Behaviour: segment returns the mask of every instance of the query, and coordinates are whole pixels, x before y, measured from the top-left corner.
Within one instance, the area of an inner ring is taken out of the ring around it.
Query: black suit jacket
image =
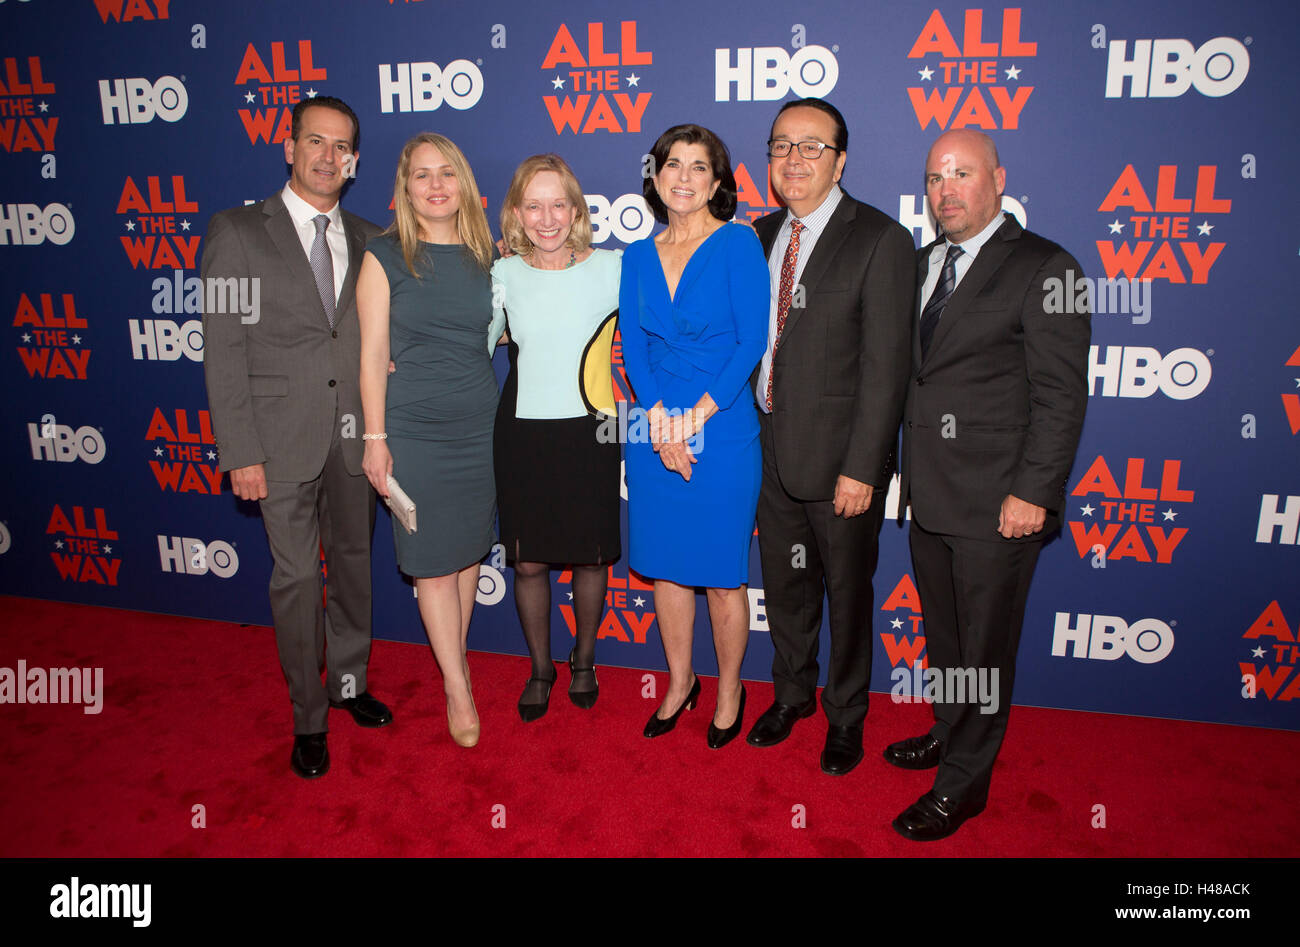
[[[804,289],[804,307],[792,305],[773,361],[773,439],[776,465],[784,489],[794,497],[807,501],[833,499],[837,477],[842,474],[885,491],[893,471],[894,453],[909,370],[909,342],[914,306],[914,246],[909,232],[885,214],[844,194],[819,238],[799,281]],[[754,226],[769,257],[786,210],[762,217]]]
[[[982,248],[947,303],[924,360],[921,355],[918,317],[913,316],[911,381],[908,388],[903,435],[901,511],[910,498],[913,519],[928,531],[977,539],[995,540],[1000,507],[1007,494],[1048,509],[1043,533],[1027,539],[1039,539],[1060,526],[1067,479],[1076,452],[1086,408],[1090,315],[1046,312],[1044,303],[1052,278],[1066,279],[1066,271],[1083,272],[1072,256],[1056,244],[1022,228],[1010,214]],[[938,240],[917,252],[918,290],[928,272],[928,256]]]

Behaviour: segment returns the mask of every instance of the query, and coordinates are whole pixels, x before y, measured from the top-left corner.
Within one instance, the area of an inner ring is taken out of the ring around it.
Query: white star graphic
[[[628,75],[626,78],[627,87],[637,87],[640,79],[640,77],[633,73]]]
[[[207,459],[211,460],[215,460],[217,458],[217,454],[211,450],[207,450]]]
[[[1108,225],[1109,229],[1112,234],[1121,234],[1125,225],[1117,220]]]
[[[1163,517],[1165,521],[1173,521],[1176,519],[1177,513],[1171,509],[1169,509],[1163,512]]]
[[[310,88],[312,89],[307,90],[305,94],[310,98],[316,97],[318,93],[314,88]]]
[[[24,333],[21,338],[24,343],[28,343],[31,341],[31,337],[29,333]],[[1300,382],[1300,379],[1297,380]]]
[[[1295,379],[1295,380],[1297,384],[1297,388],[1300,388],[1300,377],[1299,377]]]
[[[1018,80],[1020,73],[1020,68],[1012,66],[1006,69],[1005,71],[1007,80]]]
[[[929,81],[934,74],[933,70],[930,70],[927,66],[922,69],[917,71],[922,81]]]
[[[573,595],[572,591],[571,591],[567,593],[566,592],[568,600],[572,600],[574,596]]]
[[[1254,657],[1259,658],[1263,658],[1265,654],[1264,650],[1260,647],[1256,646],[1258,647],[1251,652]]]
[[[103,548],[105,554],[112,554],[112,549],[111,545],[106,544]]]
[[[564,89],[565,80],[561,79],[558,75],[553,79],[553,87],[556,89]]]
[[[65,543],[61,540],[57,540],[54,545],[58,549],[62,549]]]
[[[891,620],[891,627],[895,629],[900,629],[903,623],[900,619],[894,618],[896,619]]]
[[[126,229],[129,231],[135,231],[135,222],[129,219],[126,223]]]
[[[1214,228],[1214,225],[1210,225],[1207,221],[1203,221],[1203,223],[1197,227],[1198,233],[1207,237]]]
[[[645,602],[644,598],[638,595],[634,600],[634,605],[637,607],[643,607]]]
[[[182,220],[181,225],[183,231],[188,231],[191,226],[190,222],[187,220]]]
[[[1094,508],[1089,504],[1081,508],[1081,515],[1086,516],[1090,516],[1094,513]]]
[[[163,456],[163,451],[161,447],[155,447],[154,452],[156,456]]]
[[[43,101],[39,103],[39,110],[43,113],[47,112],[49,108],[49,104]]]
[[[81,337],[77,334],[75,334],[71,337],[74,344],[79,345],[81,341]]]
[[[246,103],[253,103],[255,100],[255,96],[253,92],[249,91],[244,95]]]

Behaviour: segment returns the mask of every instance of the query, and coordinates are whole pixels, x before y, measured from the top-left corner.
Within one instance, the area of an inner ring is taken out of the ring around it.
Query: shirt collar
[[[843,192],[838,184],[834,184],[821,204],[814,210],[805,216],[797,219],[807,228],[820,231],[838,206],[843,197]],[[796,216],[787,208],[787,214],[782,228],[788,232],[791,228],[792,223]]]
[[[331,227],[342,227],[340,203],[336,201],[332,208],[325,212],[319,211],[294,192],[288,182],[282,190],[282,199],[296,227],[305,228],[312,225],[313,219],[324,212],[329,218]]]
[[[997,231],[1001,227],[1005,220],[1003,212],[999,211],[986,227],[974,236],[958,244],[966,255],[971,258],[975,257],[983,246]],[[946,251],[947,241],[941,247]]]

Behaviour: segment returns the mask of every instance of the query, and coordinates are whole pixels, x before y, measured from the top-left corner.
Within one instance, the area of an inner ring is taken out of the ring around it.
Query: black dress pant
[[[977,540],[928,532],[913,519],[908,534],[923,618],[929,667],[941,671],[953,668],[984,670],[991,682],[991,670],[998,670],[996,712],[987,714],[969,692],[960,703],[946,692],[932,704],[936,722],[930,733],[943,744],[934,789],[937,794],[964,801],[986,799],[994,762],[1003,740],[1009,714],[1017,654],[1029,587],[1043,541],[1005,541],[990,530],[991,540]]]
[[[834,500],[804,501],[791,496],[782,486],[775,462],[770,418],[761,414],[760,431],[763,461],[762,480],[757,515],[766,612],[774,650],[773,677],[776,701],[798,706],[815,696],[819,673],[818,656],[824,599],[829,601],[830,652],[827,679],[821,701],[830,725],[860,727],[867,711],[873,649],[873,575],[877,564],[878,538],[884,516],[885,490],[875,490],[869,510],[851,520],[834,514]]]

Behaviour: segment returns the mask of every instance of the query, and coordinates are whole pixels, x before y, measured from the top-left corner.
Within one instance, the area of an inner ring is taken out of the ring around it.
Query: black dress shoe
[[[291,761],[291,769],[301,777],[308,779],[320,777],[328,771],[330,762],[327,747],[326,732],[311,734],[301,734],[295,735]]]
[[[559,674],[554,674],[548,679],[535,676],[530,677],[526,683],[524,692],[517,704],[517,710],[523,722],[528,723],[539,719],[547,713],[551,689]],[[535,682],[546,685],[544,694],[540,702],[526,702],[523,697],[528,694],[529,686]]]
[[[568,659],[571,675],[571,683],[569,689],[569,697],[572,703],[581,709],[591,709],[596,702],[599,692],[599,685],[596,677],[594,663],[588,667],[575,666],[574,659],[576,652],[576,645]],[[574,686],[577,681],[577,675],[591,673],[592,688],[585,690],[575,690]]]
[[[816,710],[816,701],[814,697],[802,705],[789,705],[776,702],[761,715],[747,736],[747,742],[752,745],[763,747],[776,745],[788,737],[796,720],[811,716]]]
[[[902,768],[919,770],[937,767],[939,762],[942,744],[928,732],[920,736],[906,739],[889,745],[884,752],[884,757],[889,763]]]
[[[339,701],[330,700],[331,707],[345,709],[349,711],[356,723],[364,727],[375,728],[383,727],[393,721],[393,716],[387,706],[366,692],[360,695]]]
[[[932,789],[897,817],[892,824],[895,830],[904,837],[914,841],[931,841],[944,838],[952,834],[967,820],[985,811],[986,799],[982,798],[966,803],[947,797],[937,796]]]
[[[743,716],[746,702],[746,692],[742,683],[742,691],[736,716],[732,725],[725,729],[720,729],[710,722],[707,733],[707,746],[712,749],[718,749],[726,745],[738,735],[742,727]]]
[[[830,775],[846,775],[863,759],[863,730],[861,726],[841,726],[831,725],[828,729],[825,745],[820,760],[821,770]]]
[[[678,719],[684,710],[693,709],[700,694],[700,682],[697,676],[686,699],[673,715],[668,718],[660,718],[657,710],[648,721],[643,731],[643,735],[648,738],[653,738],[667,733],[674,729]]]

